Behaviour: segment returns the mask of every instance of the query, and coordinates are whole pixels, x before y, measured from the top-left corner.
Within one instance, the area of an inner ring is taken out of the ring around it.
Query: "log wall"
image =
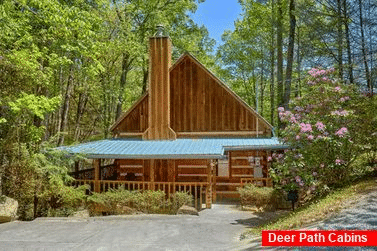
[[[171,89],[170,93],[171,107],[171,128],[179,135],[180,132],[233,132],[256,131],[258,125],[259,134],[269,135],[270,131],[269,127],[263,120],[259,118],[229,90],[221,84],[219,80],[214,77],[207,70],[191,57],[187,55],[174,66],[170,73],[170,83]]]

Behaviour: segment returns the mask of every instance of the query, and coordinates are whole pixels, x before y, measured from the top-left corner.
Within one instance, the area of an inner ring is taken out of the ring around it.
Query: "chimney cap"
[[[156,26],[156,29],[157,31],[155,35],[157,37],[163,37],[164,35],[164,26],[161,24],[160,24]]]

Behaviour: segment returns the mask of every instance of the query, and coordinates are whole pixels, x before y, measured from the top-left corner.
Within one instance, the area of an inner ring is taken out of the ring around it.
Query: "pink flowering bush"
[[[349,180],[353,171],[351,163],[360,152],[360,145],[355,143],[358,139],[361,130],[360,125],[360,104],[365,98],[360,95],[355,86],[342,84],[334,78],[334,69],[325,70],[312,68],[309,72],[309,77],[302,96],[291,101],[289,105],[290,109],[286,110],[282,107],[278,107],[279,117],[285,128],[281,131],[281,136],[286,143],[293,147],[282,156],[273,154],[274,167],[271,171],[271,175],[277,185],[288,190],[297,189],[322,192],[332,187],[341,185]]]

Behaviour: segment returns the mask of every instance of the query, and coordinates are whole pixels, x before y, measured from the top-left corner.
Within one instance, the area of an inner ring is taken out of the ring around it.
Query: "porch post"
[[[211,172],[213,185],[212,194],[213,198],[212,201],[215,202],[216,202],[217,197],[216,194],[216,173],[217,163],[218,163],[217,161],[213,161],[212,163]]]
[[[207,171],[207,181],[208,185],[206,191],[206,208],[211,208],[212,204],[212,184],[213,186],[212,179],[212,173],[213,167],[214,165],[212,160],[211,159],[208,163]]]
[[[94,159],[93,161],[94,173],[94,192],[95,192],[99,193],[100,191],[100,161],[102,160],[98,159]]]
[[[155,163],[156,163],[154,159],[151,159],[150,164],[150,181],[151,187],[149,189],[153,191],[154,191],[154,178],[155,174],[154,176],[155,170]]]

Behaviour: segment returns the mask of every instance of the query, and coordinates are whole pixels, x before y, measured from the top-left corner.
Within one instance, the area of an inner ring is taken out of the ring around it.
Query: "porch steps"
[[[224,198],[239,198],[239,194],[237,190],[237,187],[239,187],[242,185],[239,183],[222,182],[218,182],[217,184],[216,182],[216,195],[219,200],[223,199]]]

